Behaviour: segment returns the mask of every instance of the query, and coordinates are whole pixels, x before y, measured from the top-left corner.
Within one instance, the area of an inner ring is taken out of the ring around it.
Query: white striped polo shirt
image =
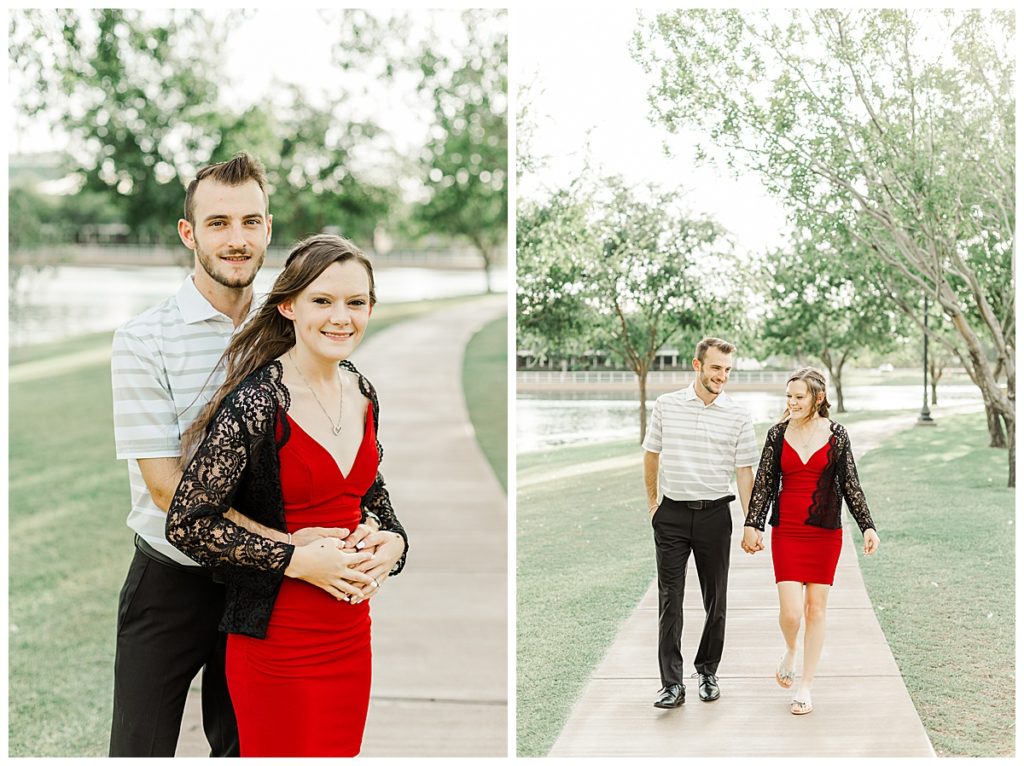
[[[643,443],[644,450],[661,454],[659,474],[659,492],[673,500],[710,500],[731,494],[731,483],[736,468],[755,465],[759,456],[750,413],[726,393],[720,393],[710,405],[705,405],[691,385],[687,388],[660,396],[655,402],[649,428]]]
[[[179,457],[181,436],[224,380],[225,372],[222,367],[214,370],[236,329],[231,319],[214,308],[196,287],[190,274],[175,295],[136,316],[115,331],[111,361],[116,458],[128,460],[132,505],[126,523],[157,551],[184,565],[199,566],[167,542],[164,534],[166,515],[153,501],[139,468],[138,458]]]

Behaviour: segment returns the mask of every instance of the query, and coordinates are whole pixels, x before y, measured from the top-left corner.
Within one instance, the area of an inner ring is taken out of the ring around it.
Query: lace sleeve
[[[391,504],[390,498],[382,476],[379,472],[374,483],[363,498],[363,506],[365,510],[375,513],[380,520],[382,530],[394,532],[400,535],[405,542],[405,548],[401,556],[389,574],[389,576],[394,576],[401,572],[404,567],[408,550],[408,539],[407,534],[397,517]],[[381,451],[378,443],[378,450]]]
[[[409,546],[408,536],[394,511],[382,474],[378,472],[375,481],[361,500],[365,519],[365,511],[373,512],[380,520],[381,530],[398,533],[405,542],[405,548],[401,556],[389,574],[390,577],[396,575],[404,569]],[[379,417],[380,409],[376,390],[367,378],[360,373],[350,361],[346,360],[340,363],[342,367],[355,373],[358,377],[360,391],[371,403],[375,425],[379,429],[380,422]],[[378,438],[376,443],[379,462],[383,460],[383,449]]]
[[[282,573],[290,561],[295,546],[276,542],[242,528],[224,517],[250,459],[250,447],[253,437],[238,406],[229,397],[221,406],[213,422],[185,471],[169,507],[166,524],[166,535],[169,542],[197,562],[205,566],[236,566]]]
[[[780,425],[770,429],[766,437],[756,474],[749,504],[748,513],[744,525],[754,527],[761,531],[765,530],[765,525],[777,479],[775,475],[775,464],[776,438]]]
[[[845,455],[843,494],[851,513],[858,525],[862,533],[870,528],[874,529],[875,527],[868,508],[865,496],[860,483],[849,438],[844,429]]]

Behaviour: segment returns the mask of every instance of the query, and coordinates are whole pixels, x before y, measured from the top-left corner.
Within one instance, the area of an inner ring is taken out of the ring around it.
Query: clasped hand
[[[763,533],[759,530],[753,527],[745,526],[741,543],[741,547],[744,552],[752,555],[759,551],[764,549],[763,537]]]
[[[360,524],[351,533],[345,528],[308,528],[297,531],[291,536],[296,549],[286,575],[302,579],[325,590],[337,599],[356,604],[368,599],[377,593],[389,573],[403,553],[405,545],[403,538],[396,533],[376,530],[365,524]]]

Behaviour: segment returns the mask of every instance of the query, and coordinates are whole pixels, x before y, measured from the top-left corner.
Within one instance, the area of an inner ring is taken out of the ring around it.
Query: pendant
[[[332,430],[334,435],[337,436],[339,435],[342,429],[342,425],[340,422],[339,424],[339,425],[335,427],[332,423]]]

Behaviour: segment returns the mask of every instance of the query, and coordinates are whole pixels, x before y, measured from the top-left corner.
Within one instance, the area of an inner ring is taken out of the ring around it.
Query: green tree
[[[283,103],[274,107],[254,105],[236,117],[226,118],[218,133],[218,143],[212,154],[216,157],[229,157],[239,151],[249,151],[260,157],[266,167],[277,243],[288,243],[331,228],[363,245],[372,242],[375,227],[386,219],[398,199],[398,178],[386,183],[370,177],[360,170],[356,158],[368,143],[377,141],[383,132],[377,125],[344,117],[347,97],[341,96],[322,105],[314,104],[300,88],[290,87],[284,95]]]
[[[467,44],[457,55],[438,55],[430,50],[423,51],[420,62],[423,78],[419,87],[433,96],[435,128],[426,150],[426,175],[427,201],[417,212],[427,229],[469,241],[481,256],[486,276],[487,292],[491,291],[490,268],[503,252],[507,239],[508,193],[507,47],[506,14],[469,9],[461,14],[468,36]]]
[[[209,150],[217,115],[216,57],[227,38],[199,12],[188,10],[165,11],[157,23],[139,9],[55,10],[24,9],[11,11],[9,32],[11,68],[21,73],[28,86],[15,95],[18,108],[28,116],[51,114],[71,140],[70,153],[85,179],[84,189],[108,193],[118,201],[125,222],[139,235],[156,239],[169,236],[167,222],[176,218],[181,204],[183,184],[195,159]]]
[[[545,356],[565,357],[590,351],[598,341],[598,315],[586,301],[585,263],[587,258],[599,249],[595,231],[590,220],[591,206],[575,187],[556,192],[544,203],[521,202],[517,212],[516,240],[517,266],[516,294],[517,310],[517,341],[519,346]]]
[[[891,293],[928,295],[958,333],[952,352],[969,368],[987,404],[1004,420],[1010,437],[1009,484],[1014,486],[1015,353],[1012,261],[1014,252],[1014,16],[1012,11],[828,10],[775,12],[688,10],[663,13],[642,26],[635,39],[634,54],[656,81],[649,96],[655,118],[671,130],[699,128],[732,165],[756,171],[768,188],[788,202],[797,229],[827,213],[877,262],[879,276],[889,281]],[[916,300],[899,303],[917,323]],[[994,372],[1003,369],[1008,384],[1004,390]],[[993,349],[995,364],[984,352]]]
[[[157,12],[126,9],[17,11],[11,17],[11,63],[24,73],[27,85],[18,94],[18,107],[26,116],[50,115],[69,137],[72,157],[69,166],[84,175],[81,210],[90,195],[108,195],[136,238],[177,242],[172,223],[180,216],[184,187],[201,165],[226,159],[241,150],[258,156],[266,167],[276,221],[275,239],[282,244],[331,227],[363,244],[371,241],[375,227],[397,208],[399,177],[365,170],[369,162],[360,159],[370,146],[385,154],[383,131],[372,121],[353,117],[354,90],[328,94],[318,101],[304,88],[292,86],[276,93],[272,104],[262,102],[237,113],[218,104],[218,90],[224,79],[217,51],[226,45],[227,26],[197,11],[181,10]]]
[[[863,260],[848,250],[836,252],[829,243],[810,236],[796,237],[789,248],[770,253],[764,267],[768,315],[764,318],[763,333],[770,353],[806,355],[817,357],[827,369],[836,391],[837,412],[846,412],[843,390],[843,371],[845,364],[863,350],[881,352],[894,348],[902,331],[902,315],[890,296],[865,276]]]
[[[643,196],[614,177],[604,184],[610,198],[602,205],[596,223],[601,249],[587,261],[585,275],[589,301],[612,326],[616,350],[638,378],[639,396],[640,442],[645,437],[647,424],[646,400],[647,378],[659,349],[671,340],[684,336],[704,335],[716,328],[731,328],[738,312],[729,302],[734,293],[728,276],[733,247],[722,228],[714,221],[677,212],[678,194],[649,190]]]
[[[341,69],[399,83],[412,83],[430,122],[425,146],[417,159],[420,199],[413,210],[416,235],[437,235],[468,243],[480,254],[490,291],[490,269],[506,247],[508,210],[507,13],[497,10],[431,11],[427,16],[351,9],[327,14],[327,19],[341,31],[334,59]]]
[[[546,352],[558,354],[597,350],[609,352],[638,376],[640,440],[645,438],[647,422],[647,379],[660,348],[671,342],[694,343],[699,336],[712,332],[734,338],[740,321],[732,244],[716,222],[678,211],[678,194],[630,188],[618,177],[593,182],[582,178],[541,204],[523,202],[517,222],[517,315],[520,341],[540,341]]]

